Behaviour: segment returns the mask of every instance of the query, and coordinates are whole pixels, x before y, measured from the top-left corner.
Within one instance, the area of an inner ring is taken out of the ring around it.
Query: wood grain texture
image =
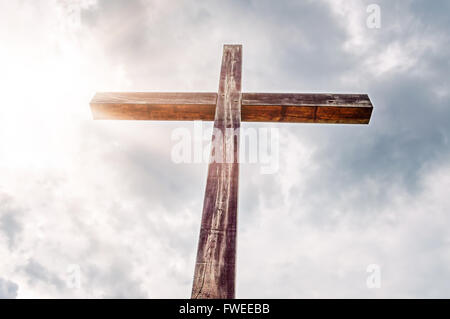
[[[253,122],[279,122],[302,123],[328,123],[351,124],[368,124],[371,116],[373,107],[368,95],[364,94],[312,94],[286,93],[243,93],[242,102],[242,120]]]
[[[239,166],[238,162],[241,94],[242,45],[225,45],[224,47],[214,125],[214,131],[219,131],[213,137],[211,155],[211,161],[208,168],[208,176],[206,186],[196,263],[191,298],[201,298],[229,299],[235,297],[235,272],[236,250],[237,214]]]
[[[320,123],[361,124],[369,124],[373,106],[367,94],[309,94],[287,93],[242,93],[241,121],[254,122]],[[213,121],[215,112],[217,97],[217,93],[171,93],[141,92],[123,93],[103,92],[95,95],[91,102],[91,107],[94,119],[151,120],[164,120],[177,121],[196,120]]]
[[[98,92],[92,99],[90,105],[94,119],[100,120],[104,119],[119,120],[163,120],[178,121],[201,120],[210,121],[214,120],[217,96],[217,93],[177,93],[145,92]]]

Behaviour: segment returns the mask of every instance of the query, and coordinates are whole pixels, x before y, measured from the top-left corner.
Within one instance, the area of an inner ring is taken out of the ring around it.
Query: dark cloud
[[[17,294],[19,287],[17,284],[11,281],[0,278],[0,299],[15,299],[17,296]]]
[[[377,78],[367,72],[364,62],[373,52],[356,57],[343,50],[342,45],[346,37],[344,31],[334,25],[325,7],[312,12],[316,22],[320,21],[319,16],[326,17],[324,25],[320,27],[313,22],[307,27],[296,21],[288,13],[281,24],[290,25],[294,30],[298,29],[309,39],[310,49],[297,45],[286,44],[279,46],[284,49],[279,54],[279,60],[287,65],[281,68],[287,73],[285,78],[303,80],[308,79],[308,87],[323,91],[356,91],[350,84],[344,90],[339,77],[348,70],[367,77],[364,91],[370,93],[375,109],[369,126],[316,125],[278,126],[303,140],[306,135],[317,148],[313,161],[321,168],[308,182],[309,187],[301,192],[302,185],[294,185],[290,192],[293,203],[291,208],[294,212],[306,200],[321,208],[324,213],[311,212],[320,225],[332,220],[327,213],[339,208],[335,199],[357,190],[358,196],[352,204],[360,211],[366,211],[369,215],[391,204],[391,200],[397,193],[392,189],[400,187],[413,194],[422,191],[421,180],[427,169],[446,163],[449,157],[450,119],[449,97],[440,98],[435,93],[436,86],[444,85],[448,95],[447,74],[450,70],[448,60],[442,58],[450,56],[447,44],[448,37],[443,38],[442,50],[434,50],[419,46],[416,52],[403,52],[415,55],[419,59],[416,66],[408,71],[396,72]],[[411,17],[410,10],[415,11],[417,3],[399,6],[381,2],[383,25],[375,39],[374,50],[385,48],[394,43],[404,43],[417,37],[421,40],[425,36],[419,26],[423,25],[442,32],[440,21],[428,20],[424,14]],[[263,183],[254,191],[263,192],[267,203],[279,202],[279,197],[273,190],[274,183],[286,183],[275,178],[273,183]],[[392,29],[392,24],[411,19],[410,28],[401,28],[395,32],[383,32],[383,28]],[[380,186],[375,190],[368,190],[366,182],[371,181]],[[254,202],[255,196],[248,200],[243,196],[241,204],[246,206]],[[426,4],[422,2],[423,10],[432,15],[435,8],[426,8]],[[340,208],[353,215],[353,209],[349,206]],[[419,76],[414,69],[426,69],[425,73]],[[281,149],[281,154],[289,150]],[[282,87],[275,86],[277,91]]]
[[[437,0],[432,2],[423,0],[416,0],[410,2],[410,8],[415,17],[421,20],[425,24],[430,27],[434,29],[443,30],[448,29],[450,25],[450,19],[448,13],[450,10],[450,2],[443,0]]]
[[[94,289],[100,286],[103,292],[100,297],[105,298],[147,298],[148,296],[142,288],[140,281],[129,277],[129,273],[133,266],[120,259],[115,259],[107,269],[100,269],[94,265],[83,267],[83,275],[86,275],[85,286],[86,284],[85,290]]]
[[[39,283],[53,286],[60,290],[64,289],[66,286],[65,282],[57,275],[48,270],[48,269],[37,261],[33,259],[29,259],[27,264],[25,266],[20,268],[20,270],[24,271],[28,280],[28,282],[32,285]]]
[[[13,207],[11,198],[8,196],[0,194],[0,230],[5,233],[8,240],[8,246],[11,251],[16,244],[17,237],[21,234],[22,230],[22,225],[18,220],[18,216],[23,212],[15,207]]]

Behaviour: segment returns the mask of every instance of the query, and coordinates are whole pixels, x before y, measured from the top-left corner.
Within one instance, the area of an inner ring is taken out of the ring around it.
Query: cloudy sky
[[[368,93],[375,107],[370,125],[262,124],[258,126],[280,129],[280,169],[274,174],[261,174],[258,164],[242,164],[240,175],[239,224],[237,265],[237,297],[245,298],[450,297],[450,94],[450,1],[398,1],[302,0],[282,1],[121,1],[117,0],[61,1],[29,1],[0,1],[0,71],[0,298],[106,298],[110,297],[183,298],[190,296],[206,177],[206,164],[175,164],[171,159],[171,131],[182,126],[192,130],[193,123],[113,121],[93,121],[88,104],[95,91],[217,91],[223,43],[243,44],[243,90],[253,92],[313,92]],[[374,2],[381,8],[381,28],[367,28],[367,6]],[[379,265],[382,287],[371,289],[367,287],[368,265]]]

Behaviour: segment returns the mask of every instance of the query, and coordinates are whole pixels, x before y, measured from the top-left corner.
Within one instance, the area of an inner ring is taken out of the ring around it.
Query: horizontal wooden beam
[[[215,108],[217,97],[217,93],[168,93],[138,92],[122,93],[102,92],[96,94],[91,101],[90,104],[94,119],[133,120],[164,120],[179,121],[197,120],[214,121]]]
[[[242,121],[259,122],[317,123],[363,124],[369,123],[373,107],[367,94],[308,94],[286,93],[243,93],[241,114]]]
[[[318,123],[363,124],[369,123],[373,107],[368,95],[364,94],[313,94],[281,93],[242,93],[241,121],[258,122]],[[158,120],[181,121],[195,120],[214,121],[217,93],[158,93],[148,92],[114,93],[96,93],[90,104],[94,119],[135,120]]]

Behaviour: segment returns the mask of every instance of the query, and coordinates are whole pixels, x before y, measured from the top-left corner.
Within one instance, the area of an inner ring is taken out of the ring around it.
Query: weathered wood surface
[[[252,122],[280,122],[303,123],[329,123],[352,124],[369,124],[373,107],[368,96],[364,94],[309,94],[287,93],[242,93],[242,101],[241,120]],[[90,103],[94,119],[151,120],[169,120],[173,121],[196,120],[210,121],[214,120],[217,97],[217,93],[167,93],[145,92],[121,93],[105,92],[96,94]]]
[[[214,129],[222,133],[213,137],[211,155],[211,161],[208,168],[208,176],[206,186],[198,248],[192,292],[192,298],[204,298],[227,299],[235,297],[235,273],[237,218],[238,182],[239,166],[238,162],[241,94],[242,45],[225,45],[224,47],[214,125]],[[218,141],[218,136],[224,136]]]
[[[367,94],[309,94],[287,93],[243,93],[242,102],[242,108],[241,112],[243,121],[258,122],[280,122],[303,123],[328,123],[351,124],[368,124],[370,120],[373,107]]]
[[[131,120],[170,120],[174,121],[191,120],[204,120],[213,121],[214,117],[217,97],[217,93],[170,93],[148,92],[100,92],[95,95],[90,104],[94,119]]]

